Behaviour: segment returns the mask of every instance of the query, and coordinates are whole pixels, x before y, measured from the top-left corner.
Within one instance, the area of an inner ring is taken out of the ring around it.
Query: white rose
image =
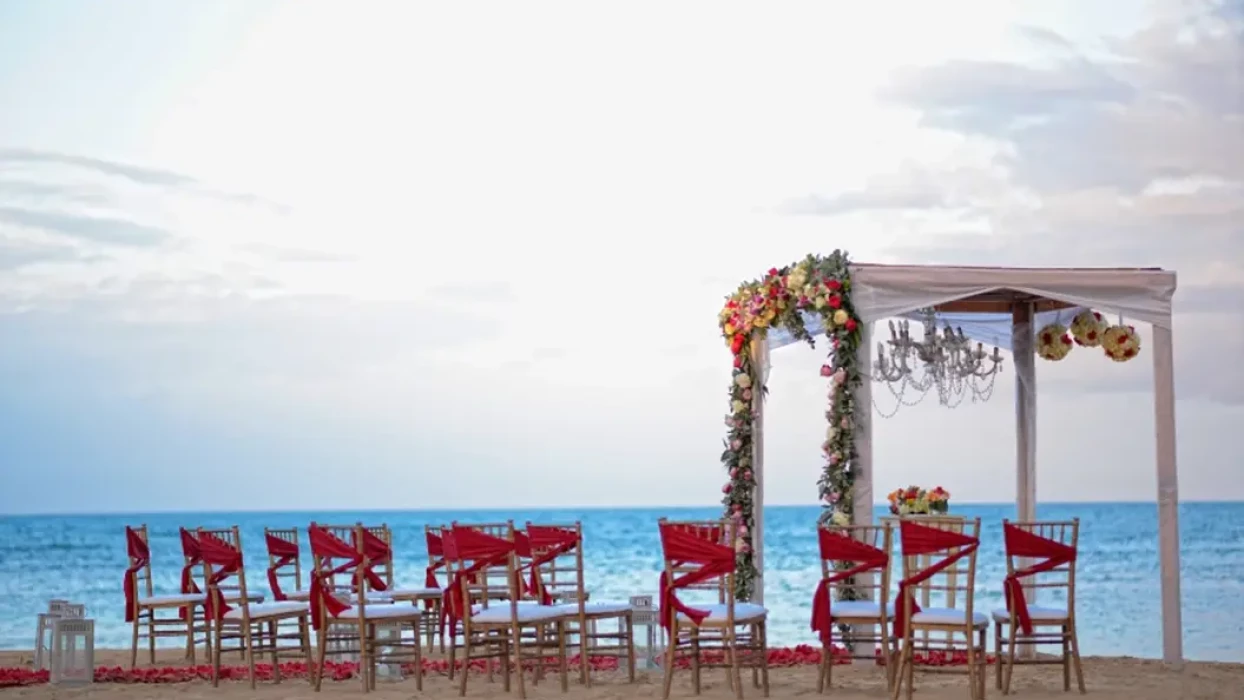
[[[828,441],[832,441],[835,437],[837,433],[837,429],[831,425],[827,427],[826,437]]]
[[[751,387],[751,378],[748,374],[744,373],[739,373],[735,378],[735,383],[741,388],[745,389]]]
[[[850,525],[850,519],[847,514],[837,509],[833,514],[831,519],[834,525],[842,527]]]

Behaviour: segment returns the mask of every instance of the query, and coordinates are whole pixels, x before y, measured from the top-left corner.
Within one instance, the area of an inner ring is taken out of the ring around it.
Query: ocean
[[[96,622],[97,648],[123,648],[129,645],[129,628],[123,620],[124,525],[146,523],[150,528],[156,592],[176,592],[182,560],[177,527],[240,526],[252,586],[266,591],[263,527],[304,527],[310,522],[388,524],[393,530],[398,584],[421,586],[426,557],[423,525],[457,522],[583,522],[586,576],[594,600],[624,600],[631,595],[655,593],[660,568],[656,519],[709,518],[721,512],[715,508],[555,509],[551,510],[186,513],[0,517],[0,649],[31,649],[34,642],[36,616],[53,597],[84,603]],[[1156,506],[1152,504],[1040,504],[1039,516],[1048,519],[1081,518],[1077,611],[1083,655],[1161,657],[1160,596]],[[1244,503],[1188,503],[1181,506],[1183,620],[1185,657],[1196,660],[1244,661],[1244,618],[1232,612],[1234,602],[1244,599]],[[819,572],[814,526],[818,508],[769,506],[766,510],[766,603],[771,612],[770,639],[775,646],[814,642],[809,626],[811,599]],[[1015,516],[1014,505],[955,505],[954,513],[982,518],[982,548],[978,560],[977,609],[1000,607],[1004,571],[1001,519]],[[309,561],[304,537],[304,574]]]

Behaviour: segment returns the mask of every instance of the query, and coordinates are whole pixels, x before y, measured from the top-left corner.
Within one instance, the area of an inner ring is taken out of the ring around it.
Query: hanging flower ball
[[[1115,325],[1107,328],[1102,334],[1101,345],[1107,357],[1116,362],[1127,362],[1139,354],[1141,343],[1140,338],[1133,326]]]
[[[1087,347],[1098,347],[1102,342],[1102,335],[1109,325],[1100,312],[1086,310],[1076,315],[1071,324],[1070,329],[1075,343]]]
[[[1068,333],[1068,329],[1060,324],[1054,323],[1043,327],[1038,333],[1037,354],[1044,359],[1050,361],[1059,361],[1065,358],[1074,346],[1072,338]]]

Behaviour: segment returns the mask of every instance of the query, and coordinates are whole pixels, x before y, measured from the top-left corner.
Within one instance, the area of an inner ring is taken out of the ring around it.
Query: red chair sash
[[[179,530],[185,563],[181,572],[180,589],[181,594],[202,594],[193,577],[193,567],[203,564],[197,537],[194,534],[183,527]],[[183,620],[188,618],[191,607],[184,606],[179,609],[179,618]]]
[[[374,571],[374,567],[378,565],[391,564],[392,556],[391,547],[380,537],[364,528],[363,533],[363,547],[366,560],[363,573],[372,590],[383,591],[388,589],[387,582]]]
[[[275,600],[280,601],[287,601],[288,597],[281,588],[278,574],[281,569],[294,563],[299,558],[299,549],[296,543],[265,533],[265,538],[268,554],[273,560],[267,569],[267,578]]]
[[[135,529],[127,526],[125,531],[126,537],[127,554],[130,564],[124,575],[123,588],[126,605],[125,622],[133,622],[137,614],[138,588],[137,576],[139,572],[148,566],[150,561],[150,553],[148,545]]]
[[[900,524],[903,556],[942,553],[958,547],[957,552],[935,562],[928,567],[899,582],[894,623],[894,634],[899,637],[904,636],[908,622],[908,612],[914,614],[922,610],[909,589],[926,581],[975,551],[979,546],[979,539],[965,534],[918,524],[909,520],[903,520]]]
[[[662,619],[661,624],[668,632],[677,613],[685,614],[696,627],[709,615],[709,611],[693,608],[681,602],[675,591],[733,572],[736,564],[736,555],[733,548],[720,543],[720,528],[715,528],[711,531],[698,531],[685,525],[662,523],[660,529],[664,560],[668,565],[681,566],[700,564],[699,568],[671,579],[667,572],[662,572],[659,583],[659,602]]]
[[[430,563],[425,572],[425,586],[429,588],[441,588],[436,576],[436,571],[442,568],[446,565],[444,548],[441,537],[431,532],[427,532],[426,537],[427,547]]]
[[[324,567],[313,570],[310,585],[310,598],[312,625],[314,629],[321,630],[324,623],[323,613],[327,612],[329,616],[335,617],[351,607],[331,593],[328,585],[332,578],[340,574],[353,573],[365,560],[364,554],[358,552],[357,548],[337,537],[321,526],[312,525],[308,529],[311,551]],[[345,562],[335,567],[330,565],[333,559],[341,559]],[[365,591],[358,591],[359,596],[365,596]]]
[[[820,556],[824,561],[853,563],[856,565],[843,570],[836,570],[826,576],[818,583],[812,604],[811,629],[817,633],[823,644],[827,645],[831,642],[832,618],[830,588],[832,584],[844,581],[858,574],[885,568],[889,562],[888,554],[881,549],[852,538],[844,534],[823,529],[818,529]]]
[[[515,552],[515,542],[467,527],[455,525],[442,539],[446,558],[460,564],[446,593],[444,608],[452,629],[456,629],[456,623],[464,618],[469,612],[469,600],[465,589],[467,582],[485,569],[505,563]]]
[[[549,605],[553,602],[551,593],[547,589],[539,573],[541,567],[574,550],[580,543],[579,534],[574,530],[553,526],[529,525],[524,537],[532,560],[528,563],[529,573],[528,590],[544,605]]]
[[[213,569],[211,576],[206,581],[208,592],[205,602],[205,613],[209,618],[219,622],[225,613],[232,609],[225,601],[219,589],[219,585],[230,576],[240,572],[243,566],[242,552],[231,544],[209,533],[200,533],[197,538],[201,559]]]
[[[1040,536],[1010,523],[1004,523],[1004,534],[1005,546],[1008,557],[1019,557],[1043,559],[1033,565],[1013,571],[1004,581],[1004,592],[1008,611],[1013,615],[1025,634],[1033,634],[1033,627],[1022,583],[1020,579],[1056,569],[1075,560],[1077,555],[1075,548],[1052,539]]]

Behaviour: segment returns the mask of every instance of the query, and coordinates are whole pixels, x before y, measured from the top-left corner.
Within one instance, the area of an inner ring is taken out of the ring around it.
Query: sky
[[[858,262],[1161,267],[1176,270],[1175,355],[1181,498],[1244,499],[1234,438],[1244,417],[1244,2],[1071,0],[826,3],[435,3],[118,0],[110,3],[24,0],[0,8],[0,513],[714,504],[719,498],[729,356],[715,324],[724,296],[768,268],[842,247]],[[1082,351],[1057,364],[1038,361],[1038,499],[1046,501],[1154,500],[1152,355],[1121,365]],[[945,486],[959,502],[1015,499],[1014,374],[1002,374],[991,401],[947,409],[930,400],[874,422],[876,493],[911,483]],[[814,504],[825,398],[821,351],[792,346],[775,353],[766,418],[766,491],[770,504]],[[875,386],[879,412],[894,407],[884,386]]]

